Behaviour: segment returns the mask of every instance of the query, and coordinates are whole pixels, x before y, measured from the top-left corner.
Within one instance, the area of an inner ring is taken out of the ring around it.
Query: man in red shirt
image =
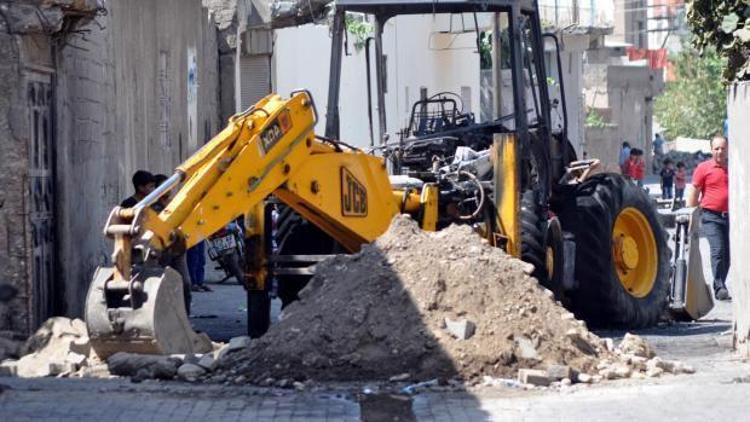
[[[687,199],[687,206],[692,207],[700,205],[703,211],[702,218],[703,229],[710,246],[711,263],[715,296],[719,300],[731,300],[730,296],[725,284],[730,264],[729,226],[728,207],[728,140],[722,136],[716,136],[711,141],[713,158],[698,165],[693,174],[693,188]]]

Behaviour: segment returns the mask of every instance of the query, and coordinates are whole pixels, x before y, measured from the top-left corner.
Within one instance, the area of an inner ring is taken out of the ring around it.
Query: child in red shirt
[[[641,149],[633,148],[631,150],[629,159],[624,166],[624,175],[636,182],[637,186],[643,187],[643,180],[645,176],[645,163],[642,157],[643,153]]]

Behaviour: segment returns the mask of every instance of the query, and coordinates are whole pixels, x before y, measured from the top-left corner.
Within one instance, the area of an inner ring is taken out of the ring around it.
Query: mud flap
[[[92,347],[100,357],[104,359],[117,352],[126,352],[146,354],[177,354],[210,352],[213,348],[210,339],[207,335],[193,332],[184,305],[182,277],[173,268],[144,268],[137,274],[131,283],[113,280],[114,270],[110,267],[99,267],[95,273],[87,295],[85,313],[85,318]]]

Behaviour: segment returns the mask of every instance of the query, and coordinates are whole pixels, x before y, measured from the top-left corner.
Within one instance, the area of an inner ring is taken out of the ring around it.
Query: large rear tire
[[[520,214],[521,232],[521,259],[526,262],[534,265],[534,272],[531,274],[543,285],[547,285],[548,275],[546,260],[545,236],[546,226],[546,221],[541,214],[540,208],[537,203],[535,191],[531,190],[526,190],[521,197],[521,210]]]
[[[575,234],[576,246],[575,274],[577,285],[569,294],[572,309],[577,316],[584,319],[592,326],[644,327],[654,325],[663,313],[668,299],[670,267],[666,233],[662,227],[656,210],[646,192],[616,174],[599,174],[585,181],[575,191],[575,210],[562,222],[565,229]]]

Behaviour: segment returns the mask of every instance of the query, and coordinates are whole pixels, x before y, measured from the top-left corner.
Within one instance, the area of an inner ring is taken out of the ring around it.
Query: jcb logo
[[[367,197],[367,193],[365,188],[347,169],[342,167],[341,169],[342,199],[342,215],[349,217],[366,217],[368,212]]]

